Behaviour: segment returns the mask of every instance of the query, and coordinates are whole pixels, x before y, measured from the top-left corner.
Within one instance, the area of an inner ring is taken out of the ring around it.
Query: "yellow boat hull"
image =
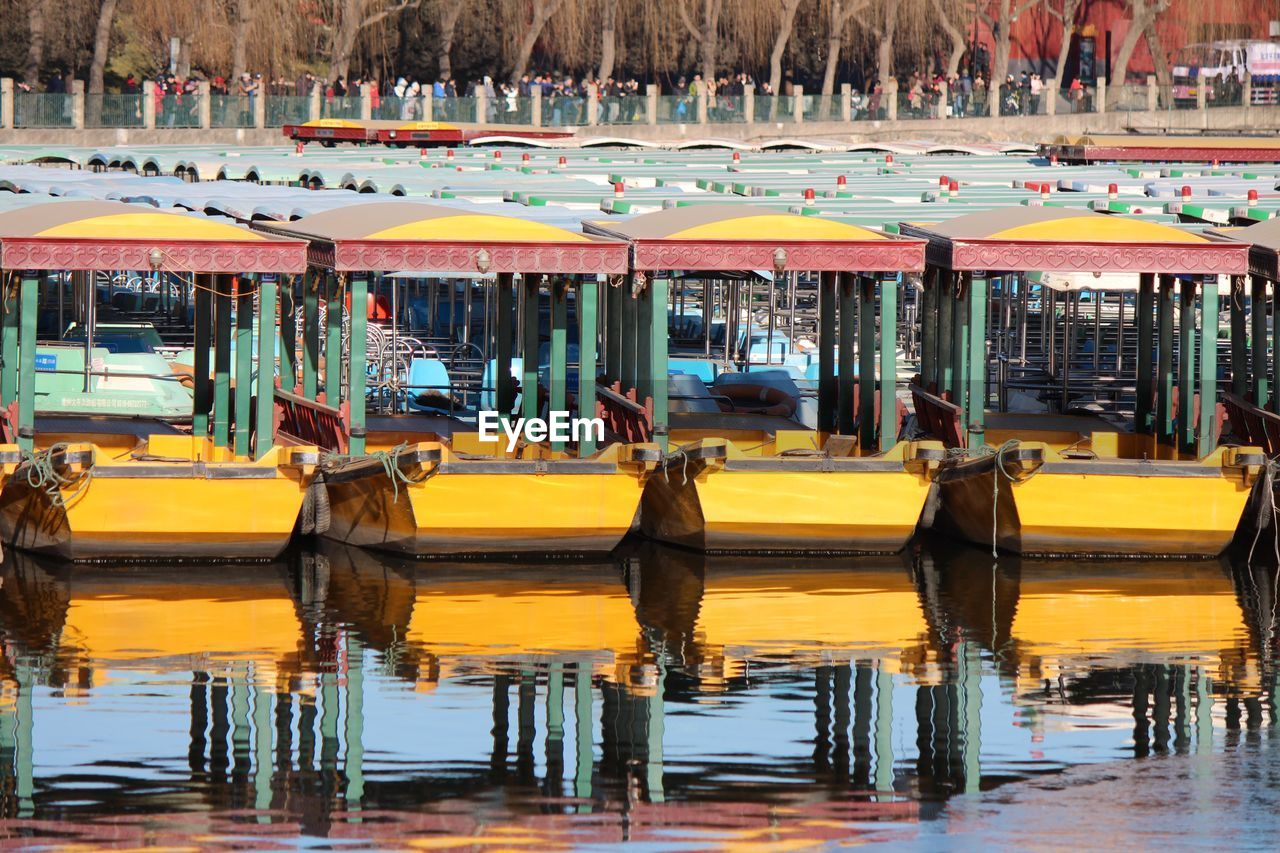
[[[1029,474],[998,475],[996,457],[986,456],[945,465],[936,478],[939,504],[931,527],[979,544],[992,545],[994,523],[995,545],[1007,551],[1032,555],[1199,557],[1215,557],[1226,549],[1237,531],[1256,475],[1233,463],[1237,449],[1221,449],[1202,461],[1089,459],[1064,460],[1042,445],[1044,456],[1053,459]]]
[[[121,461],[94,457],[95,445],[85,444],[68,447],[68,454],[81,454],[89,475],[53,493],[32,484],[21,468],[0,493],[0,534],[11,547],[74,561],[126,559],[270,559],[280,555],[291,539],[316,458],[315,448],[275,449],[258,462]],[[307,456],[295,466],[289,460]]]
[[[325,476],[330,518],[326,536],[346,543],[419,556],[454,556],[532,553],[606,553],[613,550],[635,524],[644,478],[644,467],[626,462],[623,448],[615,446],[590,459],[517,460],[509,459],[461,459],[440,443],[424,442],[406,449],[405,454],[436,454],[433,461],[422,461],[406,471],[407,482],[390,478],[381,464],[355,463],[364,469],[331,472]]]
[[[893,553],[902,549],[916,528],[931,485],[925,472],[907,461],[909,446],[906,442],[881,457],[832,460],[780,456],[750,459],[722,440],[708,440],[687,447],[688,459],[678,453],[646,485],[642,513],[643,532],[658,540],[706,551]],[[717,463],[701,456],[700,450],[718,448],[724,451]]]

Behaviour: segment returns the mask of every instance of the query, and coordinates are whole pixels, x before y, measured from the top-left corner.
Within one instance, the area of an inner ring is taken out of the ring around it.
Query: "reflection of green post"
[[[273,760],[272,751],[272,692],[263,685],[258,684],[256,678],[251,677],[249,681],[253,702],[254,766],[253,786],[255,794],[254,808],[262,812],[270,808],[272,793]],[[270,819],[266,814],[259,814],[257,823],[268,823]]]
[[[18,356],[19,316],[18,310],[19,304],[18,295],[5,287],[3,291],[3,315],[0,319],[0,334],[3,338],[0,342],[0,357],[3,361],[0,365],[0,405],[6,408],[17,399],[18,378],[19,374]],[[24,277],[38,274],[29,270]],[[61,281],[58,286],[62,287]]]
[[[567,411],[567,304],[568,284],[566,280],[560,279],[551,284],[551,328],[549,374],[549,411],[553,413]],[[560,441],[551,441],[552,451],[564,451],[565,443]]]
[[[975,793],[980,790],[981,714],[982,699],[980,661],[977,648],[966,642],[962,642],[958,651],[959,666],[957,672],[959,692],[961,722],[963,729],[963,744],[962,748],[966,793]]]
[[[320,675],[321,683],[320,733],[321,737],[320,768],[322,772],[331,772],[336,769],[339,747],[338,734],[339,712],[339,695],[336,672],[325,672]]]
[[[250,452],[249,442],[250,432],[252,396],[253,338],[253,295],[249,283],[252,279],[242,276],[239,281],[236,302],[235,333],[235,365],[234,412],[235,416],[234,451],[237,456],[247,456]]]
[[[366,414],[368,296],[369,277],[367,273],[355,273],[351,280],[351,297],[353,309],[350,314],[350,360],[347,398],[350,403],[350,436],[349,453],[357,457],[365,454],[366,444],[365,428]]]
[[[15,791],[18,802],[18,816],[25,818],[33,815],[34,779],[34,720],[32,704],[32,691],[34,679],[31,667],[27,664],[20,663],[15,666],[15,674],[18,690],[15,706],[16,721],[15,732]]]
[[[505,419],[509,417],[514,407],[515,391],[511,369],[513,360],[514,338],[513,318],[514,308],[513,273],[498,273],[496,287],[497,316],[494,328],[496,346],[494,399],[496,411]]]
[[[212,407],[210,381],[210,355],[212,343],[212,316],[211,312],[212,296],[210,286],[214,280],[214,276],[204,275],[198,277],[195,287],[194,300],[194,354],[193,429],[193,437],[202,442],[207,438],[209,430],[209,418]]]
[[[35,391],[39,273],[25,272],[22,279],[20,297],[21,301],[20,318],[18,399],[19,403],[18,432],[18,444],[23,451],[31,452],[34,445]]]
[[[1190,667],[1185,665],[1177,665],[1173,670],[1176,681],[1176,700],[1174,712],[1174,750],[1179,754],[1185,754],[1188,750],[1191,740],[1190,705],[1190,683],[1193,673]]]
[[[1201,458],[1208,456],[1218,444],[1215,432],[1216,419],[1215,414],[1218,390],[1217,381],[1217,348],[1219,301],[1216,276],[1203,276],[1200,281],[1202,299],[1200,341],[1200,392],[1198,437],[1193,433],[1193,438],[1198,438],[1197,455]],[[1237,309],[1232,315],[1243,313]]]
[[[647,754],[646,773],[649,802],[660,803],[665,801],[663,744],[665,729],[665,714],[663,693],[665,680],[665,669],[662,664],[658,664],[657,684],[653,695],[649,697],[646,705],[647,721]]]
[[[892,733],[893,716],[892,705],[893,682],[892,675],[884,670],[882,661],[876,672],[876,701],[874,742],[875,758],[875,770],[874,785],[876,790],[882,792],[892,792],[894,780]]]
[[[592,794],[593,746],[591,664],[586,661],[578,662],[575,677],[575,733],[576,745],[575,796],[580,799],[589,799]],[[590,805],[582,804],[577,808],[580,813],[590,812]]]
[[[1252,398],[1254,403],[1260,407],[1266,407],[1269,403],[1268,368],[1267,280],[1260,276],[1252,276],[1250,280],[1251,284],[1251,332],[1250,336],[1251,350],[1250,365],[1252,374],[1251,381]]]
[[[665,442],[669,418],[668,403],[668,297],[669,280],[656,278],[649,283],[650,305],[647,313],[648,325],[640,328],[638,333],[651,336],[647,369],[651,373],[655,441]]]
[[[342,290],[336,274],[331,273],[326,276],[326,315],[324,383],[325,403],[332,407],[338,407],[341,401],[342,361],[341,356],[341,338],[343,305]]]
[[[545,758],[548,780],[554,778],[557,793],[562,780],[563,769],[564,711],[564,675],[562,663],[554,662],[549,665],[547,677],[546,712],[546,722],[547,730],[545,746],[546,753]]]
[[[836,322],[836,303],[837,273],[832,270],[820,273],[818,319],[819,374],[818,383],[818,428],[820,432],[834,433],[836,429],[837,393],[835,372]],[[703,322],[711,322],[706,317]]]
[[[259,280],[258,346],[258,369],[256,386],[255,429],[255,441],[254,456],[259,459],[271,449],[273,442],[273,423],[275,378],[276,306],[279,287],[277,277],[271,274],[263,274]],[[287,364],[286,360],[282,358],[282,365]]]
[[[540,311],[539,276],[525,276],[523,294],[523,351],[520,416],[526,419],[538,417],[538,406],[540,327]]]
[[[1212,752],[1213,744],[1213,733],[1212,710],[1213,703],[1212,688],[1212,680],[1203,670],[1199,670],[1196,686],[1196,703],[1195,716],[1196,738],[1196,753],[1205,754]]]
[[[363,643],[354,632],[347,632],[347,672],[344,769],[347,782],[345,800],[348,812],[361,809],[364,793],[363,758]]]
[[[253,689],[249,677],[247,666],[232,673],[230,690],[231,698],[231,724],[233,773],[247,779],[252,771],[250,746],[252,734],[249,723],[250,719],[250,695]]]
[[[324,280],[326,274],[308,269],[302,282],[303,314],[303,344],[302,393],[307,399],[316,400],[318,389],[320,332],[319,321],[320,282]]]
[[[968,352],[966,358],[967,375],[965,379],[966,390],[962,395],[967,402],[965,428],[969,431],[968,444],[971,449],[981,447],[984,442],[987,364],[987,314],[989,283],[984,273],[974,273],[969,281],[967,318],[969,333]]]
[[[579,377],[577,393],[578,401],[578,416],[585,419],[595,417],[596,383],[598,371],[597,362],[597,319],[599,292],[599,284],[595,279],[583,278],[580,283],[578,292],[579,342]],[[597,449],[594,431],[588,430],[579,443],[579,457],[594,455]]]
[[[897,406],[896,402],[897,388],[897,303],[899,284],[897,277],[885,277],[881,282],[880,317],[880,385],[881,390],[880,439],[879,450],[886,451],[893,447],[897,440]]]
[[[1157,304],[1157,335],[1158,339],[1156,387],[1156,434],[1161,443],[1172,443],[1174,439],[1172,398],[1173,394],[1173,344],[1174,280],[1172,276],[1161,274]]]
[[[839,435],[853,436],[855,414],[853,400],[855,381],[856,300],[855,279],[851,273],[839,273],[838,278],[839,324],[837,366],[836,376],[837,386],[837,426]]]
[[[858,447],[861,454],[870,454],[876,450],[874,433],[877,426],[874,414],[875,370],[877,350],[875,345],[876,319],[875,280],[868,276],[859,276],[857,280],[858,298],[858,390]]]
[[[1153,273],[1141,273],[1139,279],[1139,289],[1137,297],[1137,378],[1135,408],[1135,431],[1140,434],[1151,434],[1152,408],[1154,400],[1153,377],[1153,314],[1155,299],[1155,278]]]
[[[1194,375],[1196,338],[1195,317],[1196,283],[1192,278],[1182,281],[1179,297],[1179,326],[1178,381],[1179,395],[1177,417],[1177,448],[1182,454],[1194,450],[1196,436],[1193,414]]]

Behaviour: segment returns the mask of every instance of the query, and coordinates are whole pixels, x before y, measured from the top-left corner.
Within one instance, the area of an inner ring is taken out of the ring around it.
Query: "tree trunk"
[[[440,41],[438,53],[438,71],[440,79],[446,81],[452,77],[451,60],[451,53],[457,24],[465,5],[464,0],[442,0],[440,11]]]
[[[1115,63],[1110,69],[1109,84],[1113,86],[1122,85],[1127,74],[1127,70],[1138,41],[1147,25],[1146,15],[1148,11],[1144,0],[1132,0],[1130,5],[1133,15],[1130,25],[1120,46]]]
[[[95,31],[93,52],[89,73],[88,90],[90,94],[101,94],[104,89],[104,74],[109,55],[111,32],[118,0],[102,0],[100,7]]]
[[[40,70],[44,60],[44,49],[45,45],[47,8],[50,0],[35,0],[30,9],[28,16],[29,42],[26,62],[24,68],[24,81],[34,89],[38,87]]]
[[[360,21],[365,8],[366,0],[343,0],[339,7],[339,16],[334,33],[327,79],[330,84],[339,78],[348,79],[351,59],[361,27]]]
[[[889,82],[893,77],[894,41],[899,9],[899,4],[894,0],[886,0],[885,5],[883,28],[878,30],[877,35],[880,40],[877,51],[878,79],[887,98],[889,90]]]
[[[953,22],[944,4],[944,0],[933,0],[932,5],[937,13],[940,25],[951,41],[951,47],[948,60],[947,75],[949,79],[958,75],[959,67],[967,48],[967,41],[965,32]]]
[[[795,19],[800,0],[781,0],[781,18],[778,32],[774,40],[770,56],[770,75],[769,82],[771,90],[776,93],[781,85],[782,77],[782,59],[787,45],[794,30]],[[839,0],[832,0],[835,5],[839,6]]]
[[[231,80],[238,80],[241,74],[246,71],[247,59],[246,61],[248,33],[251,22],[252,14],[251,5],[255,0],[240,0],[236,5],[236,16],[232,31],[232,67]]]
[[[597,78],[603,82],[612,76],[616,55],[616,22],[619,0],[604,0],[601,11],[601,58]]]
[[[1144,29],[1146,41],[1153,60],[1153,66],[1158,85],[1166,88],[1172,85],[1172,80],[1167,56],[1164,51],[1157,27],[1155,25],[1156,16],[1152,15]]]
[[[518,82],[520,78],[526,71],[533,49],[547,22],[564,0],[533,0],[533,18],[519,43],[511,76],[511,82]]]
[[[1081,0],[1065,0],[1060,20],[1062,24],[1062,34],[1056,64],[1052,75],[1059,80],[1059,86],[1063,84],[1063,77],[1069,56],[1074,34],[1074,22],[1080,6]],[[1069,81],[1064,81],[1069,85]]]

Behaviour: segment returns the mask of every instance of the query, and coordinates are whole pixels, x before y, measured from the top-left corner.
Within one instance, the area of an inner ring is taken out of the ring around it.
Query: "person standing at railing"
[[[983,73],[979,70],[974,77],[972,87],[972,95],[973,111],[975,116],[987,116],[987,109],[989,89],[987,81]]]
[[[1043,88],[1043,82],[1038,72],[1031,75],[1029,83],[1030,102],[1029,113],[1037,116],[1040,112],[1040,105]]]
[[[964,68],[954,83],[954,105],[953,112],[956,117],[965,117],[967,113],[967,108],[971,101],[973,90],[973,81],[968,68]]]
[[[1085,96],[1084,89],[1079,77],[1074,77],[1068,90],[1068,96],[1072,106],[1072,111],[1077,113],[1082,111]]]

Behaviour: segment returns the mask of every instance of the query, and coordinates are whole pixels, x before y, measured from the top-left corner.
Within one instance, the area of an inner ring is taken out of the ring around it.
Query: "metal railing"
[[[60,94],[25,92],[15,92],[13,100],[14,106],[13,125],[20,128],[69,128],[74,126],[73,97],[69,94]]]

